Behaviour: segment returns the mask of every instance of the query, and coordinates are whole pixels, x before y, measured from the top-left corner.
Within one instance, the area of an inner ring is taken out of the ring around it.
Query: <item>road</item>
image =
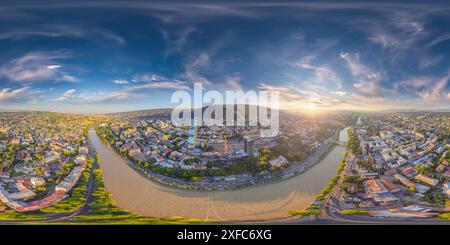
[[[303,218],[299,216],[290,216],[282,218],[266,219],[262,219],[250,221],[237,221],[217,222],[217,224],[450,224],[450,221],[445,220],[431,219],[387,219],[385,218],[381,219],[368,216],[362,216],[358,215],[350,216],[343,215],[339,213],[332,208],[324,208],[324,214],[317,217],[309,217]],[[92,194],[94,178],[93,170],[98,166],[98,162],[95,161],[91,170],[87,188],[86,200],[83,206],[74,212],[70,213],[60,214],[43,219],[37,220],[24,220],[4,221],[0,221],[0,224],[40,223],[63,222],[69,220],[80,214],[84,214],[89,208],[87,204],[92,200]]]
[[[363,215],[342,215],[336,210],[332,208],[327,208],[323,217],[325,219],[328,221],[346,224],[396,224],[400,225],[402,224],[421,225],[423,224],[428,225],[443,224],[448,225],[450,224],[450,220],[443,220],[435,218],[427,218],[429,219],[423,218],[424,219],[416,218],[417,219],[411,218],[406,218],[402,219],[398,218],[377,218],[369,216]]]

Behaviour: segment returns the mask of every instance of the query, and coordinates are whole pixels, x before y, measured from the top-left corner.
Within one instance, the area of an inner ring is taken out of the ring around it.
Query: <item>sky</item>
[[[279,91],[281,109],[322,110],[450,109],[450,5],[442,1],[413,1],[408,4],[400,2],[341,1],[337,2],[307,1],[288,2],[252,1],[133,1],[129,2],[119,1],[14,1],[4,0],[0,4],[0,110],[43,110],[74,113],[98,113],[174,107],[170,100],[172,93],[178,90],[192,91],[194,82],[202,82],[205,90]]]

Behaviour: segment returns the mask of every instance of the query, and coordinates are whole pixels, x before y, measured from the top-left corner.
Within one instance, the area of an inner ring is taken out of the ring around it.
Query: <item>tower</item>
[[[247,155],[253,157],[254,155],[254,141],[249,137],[245,137],[244,141],[244,145],[245,151]]]
[[[188,139],[189,147],[194,148],[196,146],[197,142],[197,125],[196,127],[193,119],[191,122],[191,127],[189,128],[188,135]]]

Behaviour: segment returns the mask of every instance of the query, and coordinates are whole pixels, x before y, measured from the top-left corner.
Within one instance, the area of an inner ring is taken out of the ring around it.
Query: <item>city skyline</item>
[[[77,113],[102,113],[174,107],[170,102],[170,95],[177,90],[192,91],[194,82],[202,82],[207,90],[256,90],[263,89],[280,91],[280,109],[334,110],[388,110],[393,109],[450,110],[450,76],[448,52],[450,45],[450,19],[447,15],[450,5],[437,2],[427,5],[420,3],[407,4],[399,3],[345,2],[341,3],[311,2],[258,3],[247,1],[239,3],[211,2],[198,1],[189,3],[173,2],[141,2],[125,3],[121,1],[68,2],[45,1],[36,6],[25,1],[21,3],[5,2],[0,9],[2,22],[0,28],[0,110],[38,110]]]

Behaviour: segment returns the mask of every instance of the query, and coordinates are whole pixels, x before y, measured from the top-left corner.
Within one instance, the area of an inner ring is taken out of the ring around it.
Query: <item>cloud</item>
[[[450,76],[450,75],[447,75],[434,82],[432,86],[425,90],[426,91],[417,92],[421,99],[425,102],[436,102],[445,100],[448,96],[449,91],[446,89]]]
[[[225,32],[221,37],[216,40],[208,47],[204,48],[200,51],[195,51],[190,54],[184,64],[184,72],[181,79],[194,83],[199,82],[206,86],[215,86],[218,84],[214,84],[203,74],[207,74],[210,76],[215,75],[218,80],[223,78],[224,74],[230,73],[224,67],[227,62],[222,60],[219,58],[213,59],[216,55],[220,55],[223,48],[230,43],[233,36],[231,32]]]
[[[109,30],[104,29],[100,28],[95,28],[91,27],[62,24],[53,24],[49,25],[42,25],[34,26],[23,28],[17,28],[8,30],[0,33],[0,39],[12,39],[14,40],[27,38],[35,36],[50,38],[60,38],[65,37],[72,38],[93,39],[98,37],[107,40],[112,41],[120,45],[124,45],[126,43],[124,38]]]
[[[176,31],[174,37],[170,34],[175,32],[170,32],[166,30],[162,30],[162,35],[166,43],[167,48],[164,52],[164,57],[166,57],[174,53],[180,52],[183,48],[187,41],[189,35],[194,32],[197,31],[197,28],[192,26],[188,26],[188,27],[183,28],[179,31],[177,33]]]
[[[5,103],[25,103],[30,101],[37,100],[40,96],[40,92],[38,89],[34,89],[28,86],[24,86],[26,87],[12,88],[0,88],[0,102]]]
[[[367,96],[371,96],[377,98],[381,98],[385,97],[387,92],[390,92],[385,89],[380,87],[376,82],[372,81],[359,81],[361,82],[354,83],[353,86],[355,88],[361,93]]]
[[[229,89],[236,91],[243,91],[243,89],[240,83],[240,81],[241,79],[239,75],[233,74],[235,75],[230,75],[225,77],[225,86]]]
[[[331,94],[340,96],[344,96],[348,93],[344,91],[333,91],[329,93],[331,93]]]
[[[132,80],[132,81],[136,83],[141,82],[149,82],[162,81],[169,80],[165,77],[154,73],[147,73],[143,74],[139,74],[134,76]]]
[[[417,68],[422,69],[428,68],[438,64],[445,58],[436,54],[429,48],[433,46],[450,39],[450,35],[444,34],[437,32],[434,23],[430,24],[441,10],[432,6],[416,5],[409,6],[400,4],[389,7],[382,4],[374,11],[374,15],[364,16],[357,16],[350,21],[341,21],[353,29],[366,35],[369,42],[381,47],[381,59],[385,62],[400,69],[410,69],[409,65],[409,61],[416,60]],[[434,35],[440,35],[430,42],[429,40]],[[365,50],[368,52],[373,52],[371,47]],[[448,6],[443,9],[448,10]]]
[[[76,89],[70,89],[68,90],[67,90],[59,97],[52,100],[52,102],[63,102],[69,100],[71,98],[72,98],[76,91]]]
[[[19,96],[23,96],[30,88],[31,87],[21,87],[23,88],[14,89],[8,88],[4,88],[1,90],[0,91],[0,101],[8,101],[17,99]]]
[[[294,88],[287,86],[273,85],[262,83],[257,87],[261,90],[270,91],[278,91],[280,100],[280,109],[294,109],[309,108],[326,109],[334,107],[343,109],[353,105],[353,104],[343,99],[339,99],[322,95],[319,94],[313,91],[305,91]]]
[[[96,34],[101,37],[105,39],[105,40],[109,40],[114,42],[120,45],[125,45],[126,43],[125,39],[121,36],[112,31],[105,29],[97,28],[96,28],[89,30],[88,28],[88,33],[86,33],[86,37],[89,37],[91,32],[94,36]]]
[[[448,83],[450,78],[450,73],[440,78],[435,78],[427,76],[423,76],[415,77],[405,80],[399,81],[394,83],[394,89],[400,93],[414,94],[419,96],[422,101],[427,103],[443,101],[447,98],[450,92],[447,88]]]
[[[314,77],[312,80],[312,82],[320,84],[325,84],[328,82],[334,82],[339,90],[342,86],[342,82],[340,78],[338,76],[333,70],[326,66],[315,66],[308,63],[302,62],[297,62],[297,66],[304,69],[313,70],[314,72]]]
[[[375,33],[377,34],[372,34],[372,36],[368,37],[368,40],[374,43],[382,46],[383,48],[396,47],[402,42],[395,37],[386,33]]]
[[[150,89],[161,90],[159,89],[168,90],[190,90],[189,86],[184,82],[176,80],[174,81],[167,81],[151,82],[140,85],[128,86],[126,88],[127,91],[146,90]]]
[[[375,96],[368,95],[364,94],[352,93],[351,96],[355,99],[361,102],[368,103],[379,103],[384,101],[384,98]]]
[[[210,85],[211,83],[208,79],[203,76],[199,75],[199,70],[200,70],[205,67],[207,67],[210,63],[210,56],[209,54],[205,52],[201,52],[194,57],[189,60],[185,65],[185,71],[184,76],[185,78],[193,83],[200,82],[206,85]]]
[[[50,65],[46,67],[49,69],[58,69],[62,67],[61,65]]]
[[[385,78],[382,72],[374,70],[361,63],[358,54],[352,54],[341,52],[340,57],[346,61],[347,68],[355,79],[358,81],[353,84],[354,89],[355,87],[359,94],[354,96],[356,98],[360,98],[366,100],[370,97],[374,100],[381,100],[392,92],[380,86],[380,81]]]
[[[64,73],[61,77],[61,78],[55,80],[57,80],[71,82],[75,82],[79,81],[79,79],[71,75],[65,74]]]
[[[419,60],[419,65],[418,65],[420,69],[424,69],[430,67],[431,67],[441,62],[445,57],[442,55],[438,55],[436,56],[423,56],[422,59]]]
[[[414,47],[416,43],[426,37],[429,33],[425,28],[427,13],[426,11],[419,12],[414,8],[408,8],[404,7],[391,8],[381,7],[375,10],[370,17],[364,16],[357,16],[350,21],[344,21],[347,25],[356,30],[366,34],[369,41],[380,46],[384,49],[388,49],[393,53],[403,52],[409,50]]]
[[[124,79],[118,79],[111,81],[115,84],[129,84],[129,81]]]
[[[357,77],[370,78],[372,79],[377,77],[377,73],[373,71],[369,68],[361,63],[360,61],[359,54],[356,53],[352,55],[352,54],[344,52],[341,52],[340,55],[341,58],[346,61],[347,67],[353,76]]]
[[[140,95],[135,94],[127,92],[115,91],[110,91],[108,92],[101,92],[90,94],[82,94],[78,96],[76,96],[72,103],[79,104],[90,104],[108,102],[113,102],[126,100],[140,96]]]
[[[60,81],[75,82],[79,80],[77,78],[61,70],[62,65],[55,65],[59,60],[69,58],[70,54],[63,51],[55,51],[51,52],[31,52],[19,58],[14,59],[0,68],[0,77],[4,77],[12,81],[19,82],[31,82],[54,81]]]
[[[198,3],[131,3],[126,5],[125,7],[138,8],[144,11],[149,11],[149,14],[166,23],[181,22],[185,23],[190,22],[206,22],[212,19],[215,19],[223,17],[227,17],[258,18],[262,17],[257,11],[245,8],[240,8],[240,6],[234,6],[231,4],[220,4]]]
[[[174,90],[190,90],[190,89],[186,82],[175,79],[170,79],[164,76],[158,74],[152,73],[146,73],[134,75],[131,81],[133,85],[125,86],[126,91],[146,90],[151,89]]]
[[[430,47],[431,47],[446,41],[450,40],[450,33],[446,33],[448,34],[443,34],[437,37],[430,42],[425,46]]]
[[[105,91],[89,93],[85,93],[77,94],[75,89],[69,89],[64,92],[61,96],[49,101],[54,102],[63,102],[73,104],[90,104],[108,102],[123,101],[132,98],[141,96],[140,95],[131,93],[126,91],[111,91],[105,92]]]

